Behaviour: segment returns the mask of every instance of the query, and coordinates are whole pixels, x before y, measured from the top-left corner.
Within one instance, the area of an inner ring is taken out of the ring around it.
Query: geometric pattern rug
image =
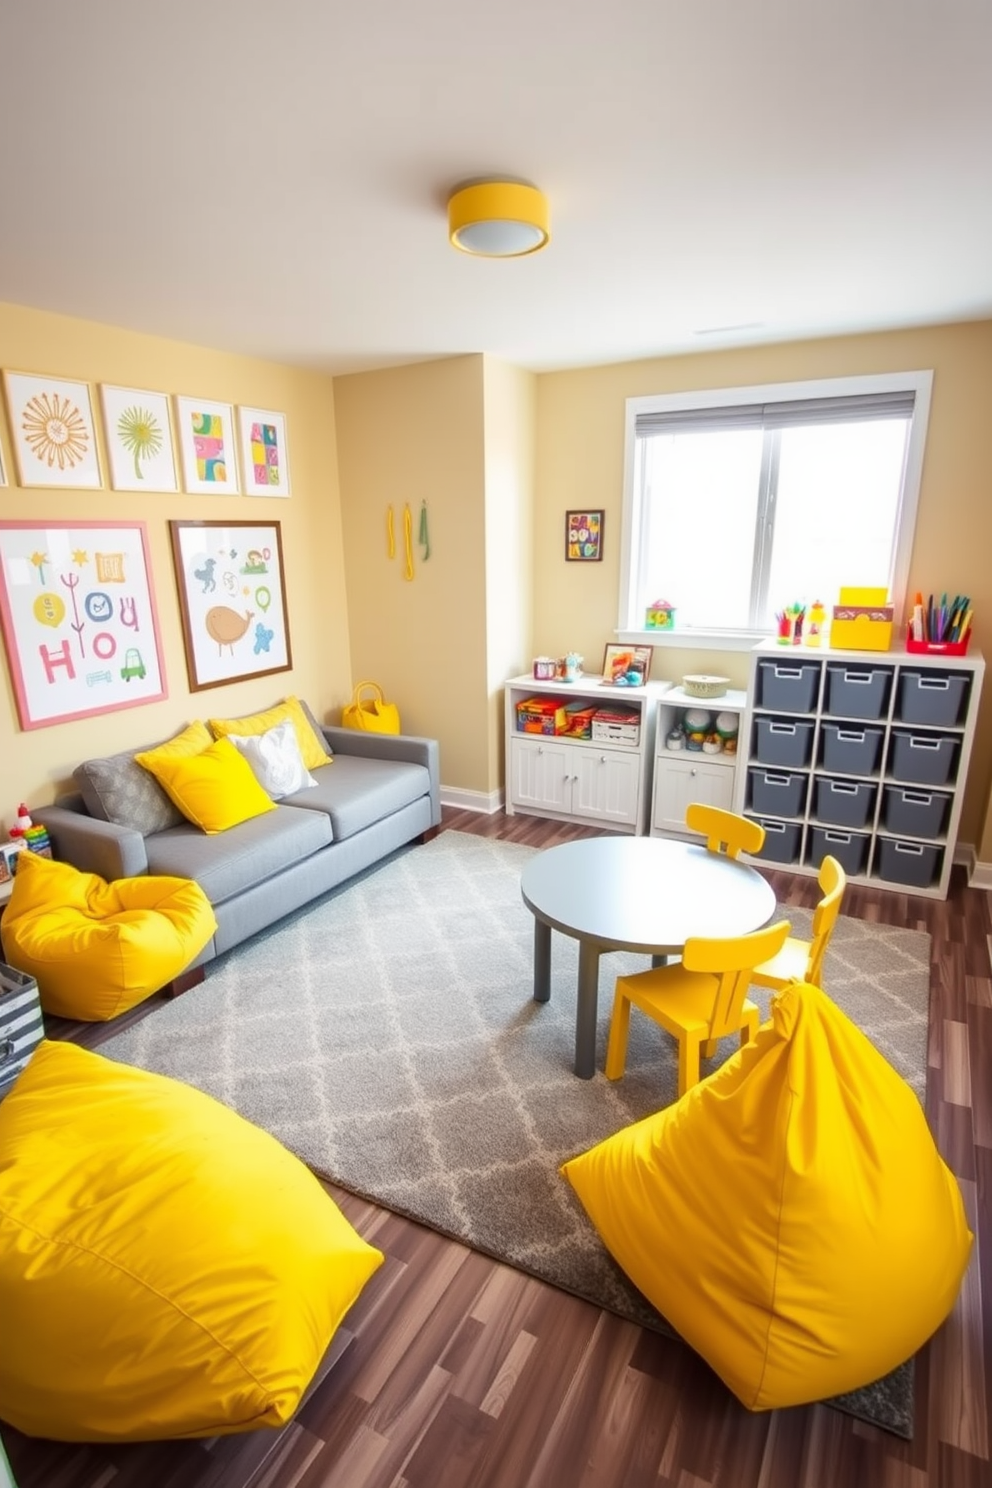
[[[675,1043],[634,1012],[624,1079],[608,1083],[602,1072],[615,977],[648,966],[648,958],[618,951],[601,957],[596,1074],[586,1081],[573,1074],[577,942],[553,934],[551,1001],[533,1002],[533,918],[521,900],[520,872],[535,849],[447,830],[425,845],[402,849],[387,861],[210,964],[203,983],[99,1046],[104,1056],[181,1079],[210,1094],[274,1135],[318,1175],[649,1328],[673,1331],[612,1260],[558,1168],[564,1160],[677,1098]],[[924,1099],[930,970],[929,935],[840,917],[828,951],[824,979],[832,997]],[[830,1402],[901,1435],[912,1436],[911,1360],[880,1383]],[[809,934],[810,912],[787,907],[794,934]],[[722,1041],[705,1074],[737,1049],[733,1038]],[[766,1008],[769,994],[754,987],[750,995]]]

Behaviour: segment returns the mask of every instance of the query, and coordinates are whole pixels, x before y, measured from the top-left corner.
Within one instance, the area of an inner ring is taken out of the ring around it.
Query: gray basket
[[[815,783],[815,815],[821,822],[862,829],[869,824],[874,808],[877,787],[874,783],[850,780],[835,780],[819,776]]]
[[[823,744],[823,765],[826,770],[837,773],[868,776],[873,774],[878,766],[884,734],[884,728],[865,725],[858,727],[845,724],[823,722],[821,729]]]
[[[949,794],[894,785],[886,785],[883,790],[882,824],[886,830],[900,836],[936,838],[941,836],[948,820],[952,798]]]
[[[881,837],[878,842],[876,873],[883,880],[913,887],[928,888],[937,881],[939,877],[943,850],[938,846]]]
[[[749,808],[758,814],[787,817],[801,816],[804,810],[808,783],[808,777],[803,773],[753,768],[748,771],[749,783]]]
[[[955,772],[959,743],[957,737],[951,735],[919,734],[894,728],[892,732],[889,772],[896,779],[917,784],[941,786],[951,783]]]
[[[886,716],[889,692],[893,674],[892,669],[827,664],[826,711],[830,714],[860,719],[883,720]]]
[[[813,722],[801,719],[783,719],[758,717],[756,721],[756,736],[755,761],[763,765],[791,767],[802,767],[808,765],[811,757],[814,728]]]
[[[765,818],[755,817],[764,828],[766,833],[764,843],[759,853],[753,855],[765,861],[771,861],[786,864],[798,863],[802,836],[802,824],[795,822],[784,822]]]
[[[827,855],[834,857],[848,875],[854,876],[864,873],[867,867],[868,851],[871,838],[866,834],[859,834],[841,829],[810,826],[806,860],[807,864],[818,868]]]
[[[905,669],[900,674],[897,715],[901,722],[951,726],[958,724],[966,709],[970,678],[958,672],[943,673]]]
[[[818,663],[788,663],[762,659],[758,664],[758,706],[788,712],[807,713],[813,710],[820,678],[820,667]]]
[[[0,1100],[6,1095],[44,1036],[44,1029],[36,979],[0,962]]]

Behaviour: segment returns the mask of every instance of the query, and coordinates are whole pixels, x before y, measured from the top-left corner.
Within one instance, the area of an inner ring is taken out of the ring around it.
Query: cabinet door
[[[705,755],[695,754],[688,756],[659,755],[656,760],[652,826],[661,831],[685,831],[685,814],[688,805],[696,801],[731,811],[735,773],[733,768],[723,764],[710,763]]]
[[[523,809],[550,809],[563,812],[570,810],[572,786],[571,756],[575,751],[557,743],[550,736],[547,740],[532,738],[515,738],[511,740],[510,757],[510,788],[512,804]]]
[[[574,814],[587,819],[629,824],[636,828],[641,762],[638,752],[605,751],[584,749],[575,749],[570,763],[573,776],[571,809]]]

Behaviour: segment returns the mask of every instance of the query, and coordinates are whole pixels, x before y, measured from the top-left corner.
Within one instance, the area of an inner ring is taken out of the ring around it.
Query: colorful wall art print
[[[290,495],[288,452],[285,415],[255,408],[239,407],[238,411],[245,490],[248,495],[286,497]]]
[[[19,483],[22,487],[101,488],[102,482],[89,387],[86,383],[44,376],[5,371],[4,376],[9,417]]]
[[[600,561],[602,557],[603,511],[580,511],[568,510],[566,514],[566,532],[565,555],[567,561]]]
[[[178,482],[168,395],[157,392],[100,384],[106,446],[113,489],[121,491],[150,492],[177,492]]]
[[[0,522],[0,616],[21,726],[31,729],[145,703],[167,696],[144,522],[60,522],[49,525],[24,521]]]
[[[247,678],[288,670],[292,664],[279,523],[169,521],[190,689],[196,691]]]
[[[240,494],[235,446],[234,415],[232,405],[180,396],[176,400],[179,436],[185,490],[190,493],[215,495]]]

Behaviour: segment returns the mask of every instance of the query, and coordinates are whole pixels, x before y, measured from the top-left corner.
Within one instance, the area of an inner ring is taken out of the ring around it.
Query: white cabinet
[[[657,703],[653,792],[650,832],[653,836],[693,836],[685,826],[686,807],[695,801],[731,810],[733,806],[738,758],[736,752],[715,753],[667,749],[667,737],[688,708],[702,709],[715,717],[718,713],[733,713],[739,720],[746,706],[747,694],[740,690],[731,690],[717,698],[699,699],[673,687]]]
[[[573,684],[537,681],[526,674],[505,684],[506,739],[506,813],[522,813],[599,825],[627,833],[642,833],[646,830],[657,699],[667,688],[667,684],[648,684],[640,688],[611,686],[594,677],[586,677]],[[525,733],[518,728],[518,703],[538,696],[571,712],[622,707],[634,712],[636,724],[635,737],[603,740],[562,735]]]
[[[839,860],[850,880],[941,899],[947,895],[984,673],[983,657],[899,651],[875,652],[797,648],[791,652],[768,643],[753,652],[750,703],[742,730],[734,809],[762,821],[767,835],[760,859],[814,874],[827,852]]]

